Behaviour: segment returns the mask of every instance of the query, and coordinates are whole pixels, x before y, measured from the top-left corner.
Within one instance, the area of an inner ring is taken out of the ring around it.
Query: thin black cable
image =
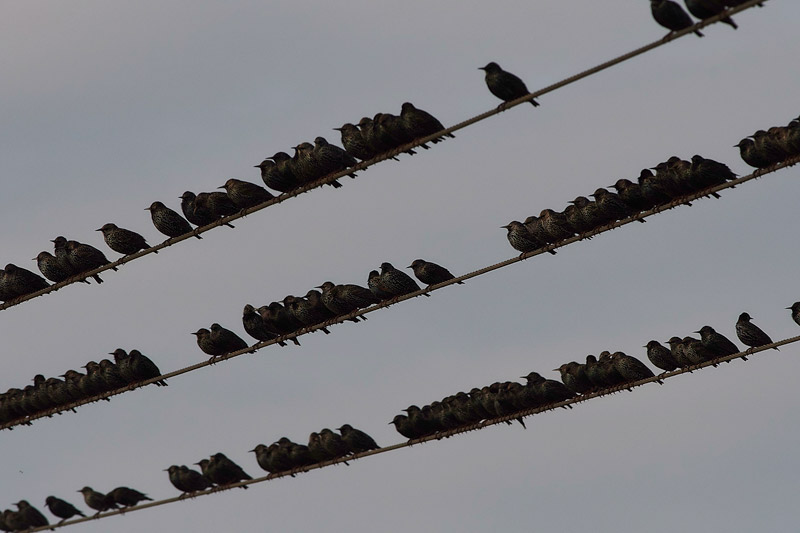
[[[192,365],[155,377],[99,394],[68,404],[42,411],[33,415],[2,424],[0,430],[28,424],[34,420],[66,411],[85,404],[97,401],[160,381],[174,377],[258,350],[303,335],[385,308],[397,303],[473,278],[550,251],[659,213],[729,188],[794,165],[800,162],[800,156],[796,156],[763,169],[758,169],[750,174],[714,187],[709,188],[673,200],[669,202],[618,221],[613,222],[564,240],[485,267],[437,284],[343,315],[338,316],[313,326],[308,326],[268,341],[258,342],[245,349],[239,350]]]
[[[302,186],[290,192],[281,194],[263,203],[243,210],[236,214],[221,218],[214,222],[197,228],[186,234],[168,239],[159,244],[124,257],[96,269],[88,271],[51,285],[46,288],[21,296],[0,304],[0,311],[7,309],[39,296],[53,292],[65,286],[82,281],[92,276],[114,268],[182,241],[201,234],[250,214],[331,182],[354,172],[362,170],[447,134],[467,127],[516,106],[580,80],[675,40],[704,27],[718,22],[723,18],[752,7],[768,0],[749,0],[749,1],[719,14],[699,22],[681,31],[669,33],[663,38],[534,92],[511,101],[431,135],[416,140],[383,153],[367,161],[363,161],[350,168],[327,176]]]

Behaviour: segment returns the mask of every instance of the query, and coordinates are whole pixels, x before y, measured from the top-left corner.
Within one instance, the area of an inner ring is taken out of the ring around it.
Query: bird
[[[713,358],[721,357],[734,354],[740,351],[736,345],[725,336],[715,331],[713,327],[707,325],[695,332],[700,334],[702,343],[711,354]]]
[[[417,279],[429,286],[445,282],[455,277],[449,270],[435,263],[419,259],[415,259],[408,268],[412,269]],[[461,281],[458,281],[457,284],[465,284]]]
[[[201,350],[208,355],[212,355],[212,360],[216,357],[225,355],[226,351],[219,345],[211,339],[211,331],[205,328],[202,328],[192,334],[196,336],[197,343]]]
[[[351,123],[346,123],[341,127],[333,129],[340,132],[342,145],[349,155],[358,159],[364,161],[374,158],[377,154],[364,139],[361,132],[357,126]]]
[[[114,251],[126,255],[134,254],[144,249],[150,248],[150,246],[141,235],[135,232],[119,227],[112,223],[107,223],[95,231],[101,231],[106,244]]]
[[[505,102],[509,102],[526,95],[530,93],[524,82],[520,78],[513,74],[503,70],[496,62],[490,62],[486,66],[478,68],[485,71],[485,81],[491,93]],[[535,107],[540,104],[531,98],[530,103]],[[497,108],[502,108],[505,104],[500,104]]]
[[[3,269],[4,273],[2,283],[5,287],[3,292],[8,292],[6,296],[12,293],[16,296],[21,296],[47,288],[51,285],[42,277],[28,270],[10,263]]]
[[[51,495],[46,498],[45,503],[51,513],[61,519],[60,523],[74,516],[78,515],[83,517],[87,516],[84,513],[76,508],[70,503]]]
[[[296,180],[293,175],[288,175],[281,171],[277,163],[270,158],[266,158],[258,165],[254,167],[260,169],[261,177],[265,185],[271,189],[282,192],[289,192],[298,187],[299,184]]]
[[[82,493],[86,504],[91,508],[97,511],[96,515],[97,515],[104,511],[117,508],[117,507],[115,502],[104,494],[94,490],[90,487],[86,486],[77,492]]]
[[[404,295],[413,292],[421,290],[418,284],[408,275],[392,266],[391,263],[385,262],[381,263],[380,280],[380,288],[396,297]],[[426,292],[424,296],[429,296]]]
[[[357,164],[356,159],[345,151],[344,149],[329,143],[324,137],[319,136],[314,139],[314,148],[312,154],[314,159],[317,163],[320,177],[339,172]],[[349,176],[355,177],[354,173]]]
[[[108,493],[107,498],[111,498],[115,503],[122,506],[123,508],[137,505],[140,501],[154,501],[146,495],[136,490],[122,486],[114,489]]]
[[[279,333],[269,329],[261,316],[251,304],[246,304],[243,310],[243,317],[242,319],[244,328],[248,335],[260,341],[268,341],[277,337]],[[282,340],[279,344],[282,346],[287,346]],[[198,342],[199,344],[199,335]]]
[[[620,375],[624,378],[625,382],[633,382],[652,377],[655,375],[646,365],[636,358],[628,355],[623,352],[613,352],[612,357],[614,367]]]
[[[644,346],[647,350],[647,356],[651,363],[658,368],[665,371],[670,371],[674,370],[678,367],[678,363],[673,356],[671,350],[665,347],[655,340],[651,340]]]
[[[684,0],[686,7],[692,15],[701,20],[704,20],[719,14],[725,11],[725,6],[720,0]],[[733,29],[737,29],[738,27],[734,21],[729,17],[727,16],[720,19],[720,21],[733,27]]]
[[[159,232],[171,238],[178,237],[193,231],[191,226],[188,221],[175,211],[169,208],[160,201],[154,201],[146,210],[150,211],[153,224]],[[200,235],[194,234],[195,238],[202,239]]]
[[[799,325],[800,325],[800,302],[794,302],[791,307],[787,307],[786,309],[791,310],[791,314],[793,321]]]
[[[673,32],[679,31],[692,26],[693,22],[687,13],[683,10],[679,4],[671,0],[651,0],[651,13],[656,22],[662,26],[670,30],[665,39],[670,36]],[[693,32],[700,37],[704,36],[698,29]]]
[[[571,227],[563,213],[559,213],[551,209],[545,209],[540,212],[538,219],[538,226],[541,230],[545,238],[547,243],[556,243],[574,236],[575,232]]]
[[[32,528],[45,526],[49,525],[49,521],[47,519],[40,511],[25,500],[21,500],[15,504],[18,508],[18,512],[27,524],[27,528]]]
[[[563,364],[557,369],[553,370],[560,372],[562,381],[566,387],[576,394],[582,394],[591,391],[594,387],[591,381],[586,374],[585,366],[573,361]]]
[[[168,472],[170,483],[178,490],[186,494],[210,488],[213,484],[199,472],[190,469],[184,465],[172,465],[163,471]]]
[[[207,471],[205,474],[208,479],[218,485],[225,485],[234,483],[245,480],[254,479],[244,472],[242,468],[220,452],[213,455],[207,465]],[[247,488],[245,485],[241,488]]]
[[[37,261],[38,268],[44,277],[55,283],[63,281],[74,275],[70,267],[65,267],[57,257],[46,251],[41,251],[34,260]],[[89,284],[84,278],[81,282]]]
[[[640,184],[633,182],[627,179],[620,179],[609,187],[616,189],[619,199],[629,207],[634,212],[639,212],[652,208],[655,204],[645,197]]]
[[[333,459],[346,456],[349,452],[348,446],[340,435],[327,428],[323,428],[319,433],[320,442],[323,449],[330,459]]]
[[[345,424],[338,428],[338,429],[344,442],[352,453],[358,453],[380,448],[374,440],[374,439],[362,431],[354,428],[349,424]]]
[[[306,326],[313,326],[330,319],[336,316],[323,304],[321,292],[311,288],[303,298],[298,298],[291,304],[291,311],[296,318]],[[328,328],[320,328],[324,333],[329,334]]]
[[[223,350],[225,354],[247,348],[248,344],[235,333],[223,327],[217,323],[215,323],[210,326],[210,332],[209,337],[212,342]]]
[[[226,193],[217,191],[212,193],[202,192],[197,195],[190,191],[186,191],[179,197],[181,200],[181,209],[186,219],[192,224],[199,227],[209,225],[224,216],[235,214],[238,210],[235,205],[231,202]],[[227,223],[225,225],[233,228],[233,224]]]
[[[401,107],[401,111],[400,116],[407,131],[415,138],[425,137],[446,129],[441,122],[429,113],[416,107],[411,102],[404,102]],[[447,137],[456,138],[452,133],[447,133]],[[434,143],[440,142],[441,137],[431,141]]]
[[[737,336],[742,343],[753,348],[773,343],[772,339],[762,330],[751,322],[752,318],[748,313],[745,312],[740,314],[736,323],[735,328]],[[773,349],[778,350],[778,347],[773,347]]]
[[[500,227],[507,229],[507,238],[512,247],[516,250],[521,252],[520,256],[538,249],[544,246],[544,243],[537,240],[524,224],[518,221],[512,221],[508,224]],[[550,253],[555,253],[552,249]]]
[[[755,141],[749,138],[745,138],[733,146],[740,149],[740,156],[743,161],[750,166],[761,169],[768,167],[774,163],[771,160],[764,156],[756,150]]]
[[[128,355],[128,363],[129,367],[132,372],[135,381],[141,381],[157,377],[161,375],[161,371],[153,361],[142,353],[137,349],[132,349]],[[159,380],[154,383],[158,386],[167,386],[166,380]]]
[[[246,181],[230,178],[220,188],[225,189],[228,196],[235,206],[239,209],[244,209],[259,205],[275,197],[261,186]]]
[[[258,311],[266,328],[280,336],[291,333],[300,328],[303,324],[296,324],[292,319],[289,314],[280,302],[271,302],[269,305],[260,307]],[[290,339],[295,345],[300,346],[299,340],[295,336]]]
[[[66,258],[74,272],[81,273],[108,265],[110,262],[100,250],[90,245],[73,240],[68,240],[65,246],[66,252]],[[112,267],[113,270],[118,270],[116,267]]]

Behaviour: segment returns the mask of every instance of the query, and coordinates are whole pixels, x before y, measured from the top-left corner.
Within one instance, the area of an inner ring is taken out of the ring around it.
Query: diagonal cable
[[[445,135],[462,129],[496,115],[506,110],[573,83],[652,50],[709,25],[719,22],[723,18],[752,7],[768,0],[750,0],[740,5],[729,9],[680,31],[668,33],[665,37],[555,83],[544,88],[501,105],[491,110],[475,116],[438,132],[385,152],[369,160],[361,162],[347,169],[324,177],[302,186],[290,192],[281,194],[261,204],[242,210],[236,214],[221,218],[210,224],[196,228],[190,232],[178,237],[170,238],[159,244],[121,258],[101,267],[76,275],[37,291],[21,296],[0,304],[0,311],[20,304],[31,299],[53,292],[65,286],[82,281],[92,276],[106,271],[206,232],[255,212],[329,183],[337,179],[369,167]]]

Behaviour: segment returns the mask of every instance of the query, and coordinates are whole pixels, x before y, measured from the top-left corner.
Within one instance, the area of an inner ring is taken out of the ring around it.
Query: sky
[[[108,221],[142,233],[152,245],[162,240],[144,209],[157,199],[176,209],[182,192],[212,190],[232,177],[261,183],[255,166],[266,156],[321,135],[340,143],[334,128],[412,102],[449,126],[496,106],[478,68],[493,60],[537,89],[664,36],[644,0],[511,2],[411,2],[349,1],[327,4],[300,2],[28,2],[7,4],[0,24],[2,84],[0,260],[35,269],[33,258],[59,234],[94,245],[116,260],[96,230]],[[776,341],[799,333],[785,308],[800,299],[795,266],[800,258],[793,234],[800,173],[789,168],[699,201],[572,245],[369,315],[370,320],[300,337],[301,346],[273,347],[174,378],[167,387],[148,387],[1,434],[0,509],[24,498],[42,509],[50,493],[86,509],[77,490],[86,485],[104,492],[125,484],[158,499],[177,495],[162,469],[224,452],[254,477],[263,475],[249,449],[285,436],[305,444],[309,433],[350,423],[386,446],[403,440],[388,423],[402,408],[536,371],[555,379],[558,365],[609,349],[643,358],[645,342],[689,335],[707,323],[734,340],[734,322],[744,310]],[[457,137],[412,157],[380,163],[337,189],[323,187],[162,251],[105,274],[102,286],[75,284],[0,313],[4,363],[0,389],[25,386],[37,372],[52,377],[120,348],[142,350],[166,373],[206,359],[190,333],[217,321],[243,336],[242,306],[267,304],[328,281],[366,284],[367,273],[386,261],[403,268],[417,258],[436,261],[458,275],[515,256],[500,226],[587,194],[671,157],[700,154],[726,163],[740,176],[751,171],[732,146],[748,134],[797,118],[799,3],[775,0],[735,16],[739,30],[720,24],[704,29],[705,38],[689,36],[538,99],[541,107],[522,105],[456,133]],[[800,431],[796,421],[798,348],[792,345],[738,361],[528,419],[528,429],[503,425],[250,487],[72,527],[76,531],[219,530],[477,531],[506,528],[564,531],[786,531],[796,528]]]

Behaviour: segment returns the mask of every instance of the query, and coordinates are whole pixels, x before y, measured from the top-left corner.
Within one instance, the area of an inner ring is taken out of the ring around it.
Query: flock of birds
[[[54,377],[46,378],[41,374],[34,376],[32,385],[27,385],[23,389],[11,388],[0,394],[0,425],[12,422],[103,393],[139,383],[144,380],[160,376],[161,372],[153,361],[136,349],[127,352],[120,348],[111,353],[114,360],[103,359],[99,362],[89,361],[85,366],[86,374],[70,369],[60,376],[64,380]],[[162,380],[155,383],[160,386],[167,386],[166,382]]]
[[[652,14],[657,23],[670,30],[670,34],[687,28],[695,24],[691,18],[676,1],[668,0],[650,0]],[[702,20],[724,13],[728,7],[734,7],[742,4],[749,0],[685,0],[685,4],[690,13],[695,17]],[[739,28],[729,16],[725,16],[719,20],[735,29]],[[704,37],[698,29],[693,32],[699,37]]]
[[[786,126],[778,126],[772,127],[767,130],[758,130],[754,134],[743,139],[734,147],[739,147],[741,157],[748,165],[761,169],[800,155],[800,117],[791,120]]]
[[[329,280],[307,292],[305,296],[288,295],[281,301],[274,301],[258,308],[248,304],[243,309],[242,323],[247,334],[259,341],[268,341],[326,321],[381,302],[390,301],[395,298],[421,289],[417,282],[390,263],[383,262],[380,269],[371,271],[368,276],[368,287],[352,284],[335,284]],[[213,359],[230,353],[248,348],[248,343],[234,332],[214,322],[208,329],[202,328],[192,334],[196,336],[199,348]],[[443,266],[417,258],[409,267],[420,281],[429,286],[453,279],[454,275]],[[359,322],[359,317],[351,317],[352,322]],[[297,345],[301,345],[295,336],[292,340]],[[323,326],[322,331],[328,335],[328,329]],[[286,346],[281,339],[278,344]]]

